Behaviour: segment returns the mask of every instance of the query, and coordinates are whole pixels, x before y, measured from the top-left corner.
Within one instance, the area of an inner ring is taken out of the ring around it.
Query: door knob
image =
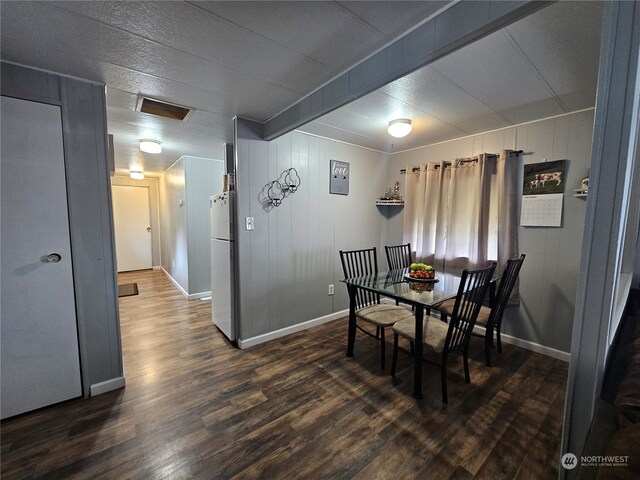
[[[61,259],[61,255],[57,253],[52,253],[50,254],[42,257],[41,260],[45,263],[58,263]]]
[[[151,232],[151,227],[150,226],[146,228],[147,232]]]

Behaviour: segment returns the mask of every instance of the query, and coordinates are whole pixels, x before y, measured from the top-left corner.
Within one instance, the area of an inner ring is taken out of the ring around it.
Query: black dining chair
[[[410,243],[391,246],[385,246],[385,251],[389,270],[393,270],[403,268],[408,268],[413,263]]]
[[[468,350],[471,334],[481,307],[481,303],[490,284],[496,266],[493,262],[488,268],[474,270],[463,270],[449,325],[432,316],[425,316],[423,323],[423,344],[430,350],[440,354],[441,358],[440,366],[441,372],[442,394],[443,403],[448,403],[446,376],[447,378],[447,362],[450,353],[457,351],[462,352],[466,384],[470,382],[470,378],[468,362]],[[391,375],[395,376],[397,364],[398,340],[401,336],[415,343],[415,319],[405,319],[393,324],[394,338],[394,345]]]
[[[498,352],[502,354],[501,333],[501,326],[505,309],[514,287],[526,255],[522,254],[519,258],[508,260],[502,275],[493,306],[488,307],[483,305],[480,309],[476,323],[485,329],[484,335],[472,334],[475,336],[482,336],[485,340],[485,358],[487,366],[491,367],[491,350],[493,347],[493,332],[496,331],[496,341]],[[444,302],[435,307],[441,314],[441,319],[446,320],[446,317],[452,314],[454,306],[453,299]]]
[[[409,267],[413,263],[410,243],[391,246],[385,246],[385,251],[389,270],[396,270]],[[399,305],[399,301],[396,299],[396,305]]]
[[[381,343],[381,368],[385,370],[385,358],[386,354],[385,343],[385,328],[389,327],[398,321],[408,318],[413,318],[413,313],[407,308],[380,302],[380,295],[370,291],[347,285],[350,296],[354,296],[356,312],[356,318],[376,326],[376,336],[356,324],[356,327],[364,333],[378,339]],[[340,256],[345,278],[357,277],[378,274],[377,255],[376,247],[368,249],[345,251],[340,250]]]

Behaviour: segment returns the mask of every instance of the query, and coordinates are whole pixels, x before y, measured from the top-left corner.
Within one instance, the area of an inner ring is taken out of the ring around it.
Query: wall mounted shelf
[[[589,194],[582,189],[575,189],[574,192],[573,197],[580,198],[586,198],[588,195]]]
[[[387,201],[383,200],[379,200],[375,202],[375,205],[380,206],[404,206],[404,201],[393,201],[391,200]]]

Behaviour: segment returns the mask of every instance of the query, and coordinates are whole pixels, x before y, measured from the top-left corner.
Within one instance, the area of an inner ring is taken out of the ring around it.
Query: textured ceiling
[[[598,2],[558,2],[423,68],[304,126],[300,130],[349,142],[386,152],[393,152],[591,107],[595,104],[602,11],[602,4]],[[386,132],[388,121],[400,117],[412,118],[414,129],[410,135],[402,139],[391,138]]]
[[[439,10],[448,2],[24,2],[1,1],[1,59],[107,84],[108,129],[114,136],[117,172],[125,173],[131,163],[142,163],[147,174],[157,175],[182,155],[222,158],[222,143],[232,141],[232,118],[237,114],[263,122]],[[384,151],[394,151],[586,107],[594,104],[601,11],[601,4],[568,2],[554,5],[305,126],[303,130]],[[158,118],[134,111],[138,93],[197,109],[186,123]],[[414,118],[414,132],[404,140],[391,142],[386,132],[386,123],[396,115]],[[159,155],[142,154],[137,145],[139,138],[155,138],[163,142],[164,152]]]

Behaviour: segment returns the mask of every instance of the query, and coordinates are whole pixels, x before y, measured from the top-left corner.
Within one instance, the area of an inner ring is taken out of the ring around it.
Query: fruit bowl
[[[430,292],[434,290],[434,283],[432,282],[425,283],[419,282],[409,281],[409,286],[410,290],[416,291],[419,292]]]
[[[412,263],[410,267],[409,278],[417,280],[431,280],[435,279],[435,270],[432,266],[421,263]]]

